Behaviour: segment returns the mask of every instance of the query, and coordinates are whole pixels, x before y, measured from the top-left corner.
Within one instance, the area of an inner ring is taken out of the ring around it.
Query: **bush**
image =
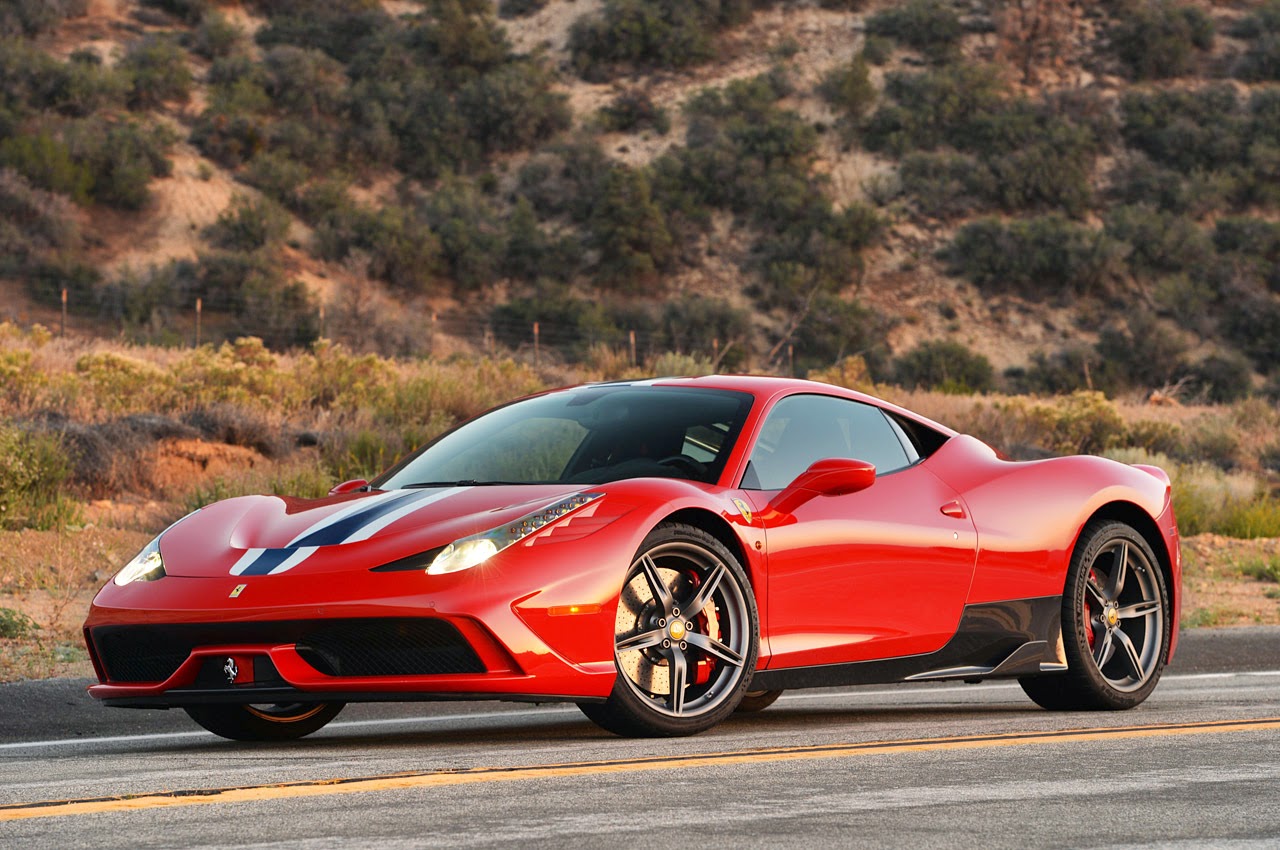
[[[75,520],[75,509],[63,490],[71,471],[66,451],[57,437],[21,429],[9,424],[0,423],[0,527],[12,529],[28,528],[47,529],[63,525]]]
[[[209,60],[214,60],[232,55],[245,48],[245,37],[242,30],[219,11],[213,10],[202,15],[199,26],[194,33],[193,52]]]
[[[646,93],[639,89],[632,89],[619,94],[608,106],[601,108],[600,113],[601,128],[610,132],[636,132],[645,128],[651,128],[660,135],[667,135],[671,125],[666,110],[656,105]]]
[[[1130,247],[1128,263],[1134,274],[1145,277],[1168,273],[1183,273],[1195,278],[1203,276],[1215,260],[1213,246],[1208,236],[1188,218],[1158,211],[1145,207],[1117,207],[1106,214],[1104,231],[1109,237]]]
[[[375,211],[354,205],[343,193],[336,206],[315,214],[315,250],[322,259],[331,260],[359,259],[367,264],[365,270],[368,275],[410,292],[424,292],[429,290],[437,275],[443,271],[440,240],[426,225],[418,221],[411,211],[402,206],[386,205]],[[309,201],[304,196],[304,207]]]
[[[991,290],[1013,290],[1039,297],[1062,297],[1106,292],[1116,273],[1120,255],[1119,246],[1104,233],[1069,221],[1059,214],[1003,223],[994,219],[984,219],[963,226],[944,253],[953,272],[963,275],[980,287]]]
[[[679,68],[701,63],[714,58],[713,36],[719,30],[747,20],[751,14],[752,0],[607,0],[601,13],[580,17],[571,28],[568,45],[573,66],[584,79],[599,82],[625,69],[662,68]]]
[[[855,122],[859,121],[875,101],[876,90],[870,78],[868,62],[864,54],[860,53],[855,55],[848,65],[834,69],[825,77],[819,87],[819,92],[837,112],[849,120]]]
[[[153,178],[170,175],[172,167],[168,152],[174,141],[173,133],[164,126],[147,127],[133,122],[111,123],[95,118],[77,124],[68,132],[68,144],[74,157],[88,165],[93,175],[92,196],[95,201],[120,208],[134,210],[142,208],[150,199],[149,183]]]
[[[189,99],[192,82],[192,77],[185,52],[174,38],[162,34],[148,36],[130,46],[120,63],[120,67],[132,77],[132,87],[128,98],[130,109],[154,109],[169,101],[185,102]]]
[[[1143,80],[1182,76],[1194,70],[1196,52],[1208,52],[1213,48],[1214,24],[1203,10],[1191,5],[1177,5],[1171,0],[1140,0],[1124,12],[1124,17],[1111,28],[1110,39],[1118,57],[1134,79]]]
[[[70,203],[65,199],[33,187],[26,179],[12,170],[0,169],[0,274],[17,275],[46,261],[75,255],[80,247],[80,233]]]
[[[590,243],[600,254],[595,274],[598,281],[610,288],[635,292],[658,289],[659,273],[671,269],[675,261],[672,240],[659,209],[652,200],[648,177],[641,171],[619,165],[614,167],[605,183],[600,201],[590,224]]]
[[[90,202],[94,176],[88,164],[74,159],[67,145],[57,138],[44,132],[31,135],[18,135],[0,141],[0,165],[14,170],[34,186],[66,196],[78,204],[86,205]]]
[[[1280,0],[1267,0],[1259,8],[1239,21],[1232,31],[1231,35],[1249,40],[1248,50],[1237,61],[1232,70],[1236,77],[1249,81],[1280,80]]]
[[[141,0],[142,5],[160,9],[188,23],[194,23],[202,19],[212,9],[212,0]]]
[[[974,157],[963,154],[947,153],[909,153],[899,163],[899,177],[903,190],[910,195],[920,211],[929,217],[945,219],[968,215],[988,205],[997,188],[991,183],[992,175]]]
[[[216,221],[205,230],[204,236],[217,248],[234,251],[255,251],[281,241],[287,233],[290,223],[288,214],[275,203],[267,199],[255,199],[242,195],[235,195],[228,207],[221,212]]]
[[[910,389],[923,388],[958,394],[980,393],[990,391],[994,384],[994,370],[986,357],[969,349],[959,342],[946,340],[931,340],[920,344],[910,351],[896,358],[894,364],[894,381]]]
[[[1252,390],[1252,375],[1250,363],[1239,354],[1210,355],[1188,369],[1186,373],[1190,390],[1213,404],[1230,404],[1245,398]]]
[[[0,38],[19,36],[31,37],[54,28],[66,18],[85,14],[89,0],[8,0],[0,11]]]
[[[549,0],[500,0],[498,7],[499,16],[506,19],[524,17],[534,14],[546,6]]]
[[[1185,370],[1185,356],[1189,347],[1178,334],[1146,312],[1135,312],[1128,317],[1127,328],[1112,324],[1102,330],[1096,349],[1106,369],[1094,377],[1099,381],[1113,388],[1157,389],[1173,383]]]
[[[660,320],[663,334],[658,344],[662,347],[675,352],[701,355],[710,358],[715,356],[718,342],[718,358],[712,365],[728,372],[746,362],[755,352],[756,334],[751,315],[748,311],[733,306],[723,299],[696,295],[684,295],[680,299],[668,302],[664,309]]]
[[[449,274],[463,291],[475,290],[492,284],[499,277],[506,252],[504,241],[505,230],[493,201],[479,191],[474,183],[460,178],[448,178],[420,203],[422,218],[438,239],[442,257]]]
[[[924,54],[931,61],[945,61],[954,55],[963,32],[960,19],[950,5],[940,0],[907,0],[907,2],[877,12],[866,20],[866,32],[872,36],[892,37]]]

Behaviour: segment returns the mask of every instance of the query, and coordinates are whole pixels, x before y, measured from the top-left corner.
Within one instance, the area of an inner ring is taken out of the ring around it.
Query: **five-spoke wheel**
[[[693,734],[715,725],[734,710],[754,673],[758,646],[758,625],[755,601],[742,568],[731,552],[710,534],[694,527],[676,523],[660,525],[644,541],[629,571],[621,593],[615,624],[615,660],[619,675],[612,694],[604,704],[581,704],[583,712],[599,725],[618,734],[634,736],[675,736]]]
[[[1063,710],[1128,709],[1142,702],[1155,687],[1167,658],[1170,628],[1170,616],[1163,572],[1148,542],[1129,525],[1112,521],[1097,521],[1087,525],[1072,557],[1063,600],[1063,647],[1068,665],[1066,674],[1029,677],[1019,680],[1029,696],[1044,708]]]

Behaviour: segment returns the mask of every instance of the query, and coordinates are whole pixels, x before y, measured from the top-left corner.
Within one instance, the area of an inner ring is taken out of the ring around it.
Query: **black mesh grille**
[[[352,621],[337,623],[311,633],[298,646],[298,653],[319,671],[335,676],[438,675],[456,673],[481,673],[485,670],[479,658],[452,625],[441,620],[420,619]]]
[[[265,645],[297,644],[300,655],[320,672],[333,676],[432,675],[486,672],[482,662],[455,627],[444,620],[425,618],[386,618],[380,619],[291,621],[250,623],[150,625],[146,626],[105,626],[92,629],[92,637],[110,682],[160,682],[171,676],[196,647],[234,644]]]

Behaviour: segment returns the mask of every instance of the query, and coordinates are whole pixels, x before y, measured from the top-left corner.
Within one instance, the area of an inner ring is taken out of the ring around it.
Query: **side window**
[[[753,489],[776,490],[786,486],[815,461],[832,457],[855,458],[875,464],[878,474],[889,473],[910,465],[913,461],[896,429],[877,407],[853,401],[821,395],[798,395],[783,399],[772,410],[762,428],[741,486]]]

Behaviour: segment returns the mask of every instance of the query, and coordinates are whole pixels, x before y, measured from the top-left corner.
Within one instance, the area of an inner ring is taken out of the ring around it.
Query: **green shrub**
[[[994,384],[994,372],[990,361],[983,355],[972,351],[961,343],[948,340],[931,340],[919,344],[910,351],[896,358],[894,362],[894,380],[902,386],[913,389],[920,387],[958,394],[982,393],[991,390]]]
[[[1220,323],[1223,334],[1234,341],[1252,360],[1260,372],[1270,372],[1280,360],[1280,299],[1270,293],[1245,292],[1233,295],[1233,308],[1221,316]]]
[[[671,269],[675,261],[671,238],[660,210],[653,202],[648,177],[641,171],[618,164],[611,172],[605,183],[600,201],[590,225],[590,244],[599,251],[600,259],[595,271],[596,279],[607,287],[632,292],[653,291],[659,281],[659,273]]]
[[[194,34],[193,52],[209,60],[214,60],[231,55],[245,48],[245,36],[242,30],[219,11],[213,10],[204,13]]]
[[[923,53],[931,61],[944,61],[955,53],[964,30],[960,20],[953,8],[943,0],[907,0],[876,13],[866,20],[866,32],[872,36],[891,37]]]
[[[1022,394],[1063,395],[1090,388],[1094,382],[1094,375],[1101,375],[1104,370],[1096,350],[1080,346],[1074,346],[1051,353],[1040,351],[1033,353],[1029,367],[1013,367],[1005,371],[1005,379],[1010,391]]]
[[[892,40],[883,36],[867,35],[863,41],[862,55],[869,64],[877,66],[885,65],[892,56],[893,46]]]
[[[992,290],[1013,290],[1040,297],[1059,297],[1105,292],[1116,272],[1120,254],[1119,246],[1102,232],[1070,221],[1057,213],[1045,216],[1003,223],[994,219],[983,219],[963,226],[944,253],[953,272],[961,274],[982,288]]]
[[[903,189],[912,199],[920,211],[929,217],[945,219],[968,215],[990,204],[998,189],[992,182],[993,174],[975,158],[966,154],[913,152],[906,155],[899,164],[899,178]]]
[[[863,53],[855,55],[848,65],[833,69],[823,80],[819,87],[819,92],[837,112],[849,120],[855,122],[859,121],[870,108],[876,99],[876,89],[871,81],[867,59]]]
[[[658,107],[647,94],[639,89],[632,89],[621,93],[608,105],[599,110],[601,129],[612,132],[635,132],[647,128],[651,128],[660,135],[666,135],[670,129],[670,119],[665,109]]]
[[[584,79],[599,82],[625,69],[660,68],[679,68],[701,63],[715,57],[713,37],[718,30],[746,21],[751,14],[752,0],[606,0],[601,13],[580,17],[571,28],[568,45],[573,66]]]
[[[194,23],[202,19],[212,8],[212,0],[141,0],[141,5],[160,9],[188,23]]]
[[[133,109],[154,109],[168,101],[186,102],[190,96],[192,77],[185,52],[175,39],[165,34],[147,36],[131,45],[119,65],[132,79],[132,87],[129,96],[129,106]]]
[[[255,199],[242,195],[235,195],[228,207],[221,212],[216,221],[205,230],[204,236],[217,248],[234,251],[255,251],[281,241],[286,235],[290,223],[288,214],[270,199]]]
[[[1125,327],[1113,323],[1104,328],[1100,334],[1097,350],[1104,367],[1094,379],[1112,389],[1127,388],[1156,389],[1171,384],[1186,371],[1185,356],[1189,347],[1179,334],[1147,312],[1134,312],[1129,317]]]
[[[18,135],[0,141],[0,164],[17,172],[34,186],[63,195],[82,205],[90,202],[94,176],[89,165],[72,157],[69,147],[59,139],[45,132],[32,135]]]
[[[25,430],[6,423],[0,423],[0,527],[50,529],[77,521],[77,511],[63,489],[71,471],[65,448],[56,436]]]
[[[1129,245],[1128,264],[1136,275],[1148,277],[1166,273],[1183,273],[1200,278],[1215,260],[1214,249],[1209,237],[1188,218],[1143,207],[1119,207],[1107,212],[1104,231],[1110,238]]]
[[[80,246],[80,234],[70,201],[36,188],[15,171],[0,168],[0,274],[17,275],[46,261],[76,255]]]
[[[500,0],[498,7],[499,16],[506,19],[524,17],[534,14],[546,6],[549,0]]]
[[[18,639],[26,637],[41,627],[27,615],[14,609],[0,607],[0,639]]]
[[[1251,366],[1247,359],[1234,353],[1223,355],[1209,355],[1189,368],[1185,373],[1190,389],[1213,404],[1229,404],[1245,398],[1252,390],[1252,379]]]
[[[1160,79],[1185,75],[1194,70],[1197,51],[1205,53],[1213,49],[1214,23],[1203,10],[1195,6],[1175,4],[1172,0],[1139,0],[1124,11],[1124,16],[1110,29],[1110,41],[1118,57],[1135,80]]]
[[[735,307],[724,299],[695,295],[685,295],[666,304],[660,320],[663,334],[659,345],[673,352],[696,353],[709,358],[715,356],[718,342],[718,368],[729,371],[749,360],[756,348],[756,333],[751,315],[748,311]]]
[[[462,290],[475,290],[492,284],[499,277],[506,252],[504,241],[505,230],[493,200],[478,190],[474,182],[458,178],[446,178],[438,188],[424,199],[420,205],[423,220],[439,240],[441,255],[449,274]]]
[[[1267,0],[1262,5],[1238,21],[1231,31],[1231,35],[1249,40],[1247,50],[1236,62],[1232,70],[1235,77],[1249,81],[1280,80],[1280,2],[1276,0]]]
[[[408,208],[395,205],[385,205],[375,211],[355,205],[342,193],[336,206],[315,215],[315,250],[322,259],[341,261],[355,254],[366,262],[369,275],[411,292],[428,291],[442,270],[440,239],[423,223],[419,222]]]
[[[15,36],[24,36],[31,37],[54,28],[66,18],[85,14],[89,0],[9,0],[0,11],[0,38]]]

